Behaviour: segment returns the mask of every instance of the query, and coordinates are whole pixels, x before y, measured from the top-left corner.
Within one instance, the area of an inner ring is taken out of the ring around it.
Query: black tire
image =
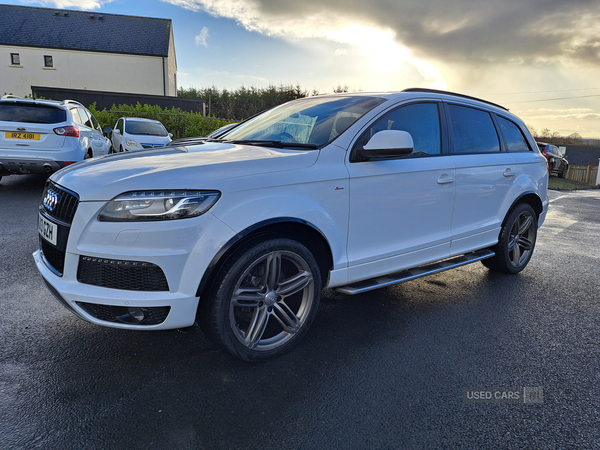
[[[112,154],[116,153],[112,145],[109,148],[108,154]]]
[[[495,252],[495,256],[481,261],[483,265],[493,271],[511,274],[516,274],[523,270],[527,265],[533,253],[537,235],[537,216],[531,205],[524,203],[520,203],[513,208],[508,215],[502,228],[499,237],[499,242],[491,249]]]
[[[218,272],[206,296],[202,299],[198,312],[198,321],[205,334],[215,343],[244,361],[262,361],[275,358],[287,352],[299,342],[306,333],[315,317],[320,300],[321,282],[319,267],[314,257],[306,247],[291,239],[274,236],[267,236],[259,240],[250,242],[233,253],[225,262]]]
[[[92,150],[90,149],[88,149],[85,154],[84,159],[91,159],[93,157]]]
[[[123,151],[123,149],[121,145],[119,151],[120,152],[122,153]]]
[[[561,171],[558,175],[559,178],[565,178],[567,177],[568,169],[568,165],[565,165]]]

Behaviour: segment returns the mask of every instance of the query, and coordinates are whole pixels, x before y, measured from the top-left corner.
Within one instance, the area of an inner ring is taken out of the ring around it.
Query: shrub
[[[218,128],[232,122],[226,120],[218,119],[211,117],[204,117],[199,113],[192,113],[184,111],[178,108],[162,108],[158,106],[145,104],[141,105],[139,102],[134,106],[122,104],[120,105],[113,105],[110,110],[97,110],[95,103],[89,106],[89,109],[99,122],[102,127],[108,126],[112,128],[120,117],[138,117],[151,119],[160,121],[164,125],[168,132],[173,134],[173,139],[189,137],[205,136]]]

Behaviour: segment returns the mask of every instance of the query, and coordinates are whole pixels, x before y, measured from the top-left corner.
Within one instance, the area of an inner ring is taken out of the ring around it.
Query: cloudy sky
[[[600,0],[224,0],[55,0],[17,1],[3,3],[75,9],[173,19],[180,87],[213,86],[234,89],[243,85],[261,87],[271,84],[298,84],[308,91],[331,92],[337,85],[346,85],[352,90],[399,90],[409,87],[433,87],[478,96],[504,105],[537,129],[548,128],[565,136],[575,132],[585,137],[600,138]]]

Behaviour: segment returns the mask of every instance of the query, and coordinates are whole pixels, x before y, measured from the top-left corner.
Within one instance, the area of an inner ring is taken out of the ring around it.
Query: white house
[[[22,96],[31,95],[31,86],[39,86],[156,95],[177,96],[176,74],[177,70],[172,23],[171,19],[162,19],[66,10],[8,5],[0,5],[0,96],[6,93]]]

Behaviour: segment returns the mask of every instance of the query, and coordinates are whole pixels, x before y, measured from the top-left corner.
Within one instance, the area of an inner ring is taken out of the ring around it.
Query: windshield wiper
[[[219,140],[219,142],[225,142],[235,144],[240,144],[271,147],[282,148],[289,148],[287,147],[297,148],[316,149],[319,147],[315,144],[308,144],[302,143],[286,142],[274,140]]]

